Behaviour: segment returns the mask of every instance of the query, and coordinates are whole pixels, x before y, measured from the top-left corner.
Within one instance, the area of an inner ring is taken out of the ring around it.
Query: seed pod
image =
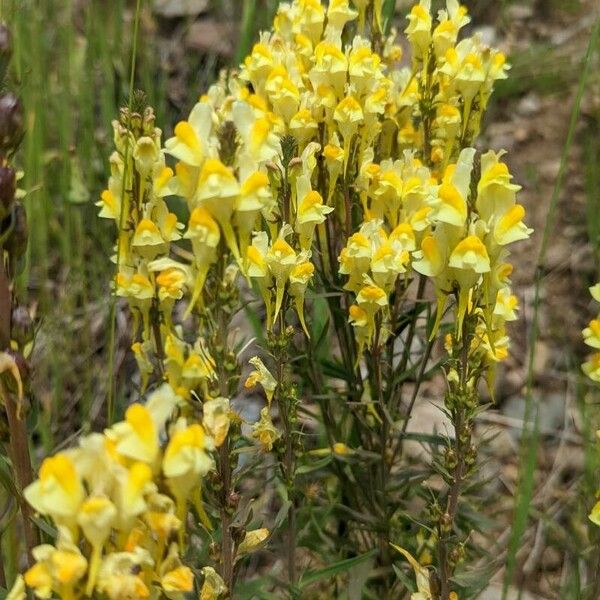
[[[23,134],[24,116],[22,104],[18,96],[10,92],[0,96],[0,152],[4,154],[14,151],[20,142]]]
[[[16,175],[14,169],[8,166],[0,166],[0,220],[5,218],[10,212],[15,195],[16,189]]]

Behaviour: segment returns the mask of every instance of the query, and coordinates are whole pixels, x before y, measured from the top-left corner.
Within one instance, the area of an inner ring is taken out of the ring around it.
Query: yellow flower
[[[149,219],[144,218],[137,225],[131,244],[142,256],[152,259],[158,254],[165,252],[167,248],[167,244],[160,231],[157,225]]]
[[[349,22],[353,20],[358,16],[358,12],[350,7],[349,0],[330,0],[327,12],[327,24],[324,36],[325,39],[340,40],[343,28]]]
[[[412,47],[414,58],[422,58],[427,51],[431,40],[431,33],[432,21],[430,13],[430,0],[420,0],[419,4],[413,6],[408,16],[409,24],[405,30]]]
[[[420,251],[414,252],[414,258],[418,259],[413,261],[412,266],[417,272],[430,277],[434,277],[440,275],[446,266],[446,259],[441,246],[437,239],[430,235],[423,238]]]
[[[505,321],[512,321],[517,319],[516,311],[518,310],[518,300],[516,296],[512,295],[509,288],[504,288],[498,291],[493,313],[496,316],[500,317]]]
[[[386,292],[375,284],[371,283],[362,287],[359,292],[356,299],[358,305],[370,316],[372,316],[382,308],[388,306],[388,298]]]
[[[200,477],[204,477],[214,466],[214,462],[209,453],[214,447],[213,439],[207,436],[201,424],[186,425],[184,420],[180,420],[167,446],[163,460],[162,468],[170,487],[178,498],[185,497],[194,486],[198,485]]]
[[[600,352],[592,354],[589,358],[589,360],[583,363],[582,368],[584,372],[589,378],[598,383],[600,383]]]
[[[140,173],[144,177],[152,171],[156,162],[159,160],[160,154],[160,141],[147,136],[141,136],[136,142],[133,152],[133,156],[136,168]]]
[[[189,567],[185,566],[180,566],[168,572],[161,578],[161,585],[163,590],[169,599],[183,597],[182,594],[193,590],[193,574]]]
[[[136,548],[134,552],[115,552],[104,558],[99,574],[97,588],[100,593],[105,594],[108,600],[128,600],[139,599],[143,600],[150,597],[150,591],[143,578],[144,573],[143,568],[147,566],[152,566],[153,562],[148,552],[140,548]]]
[[[262,528],[248,531],[238,548],[238,555],[241,556],[252,552],[261,547],[270,534],[269,530],[266,528]]]
[[[221,397],[205,401],[203,405],[203,426],[209,435],[213,438],[215,447],[220,447],[224,441],[229,430],[230,420],[230,404],[227,398]]]
[[[441,10],[438,14],[438,23],[433,32],[433,44],[437,58],[444,57],[447,50],[455,44],[460,29],[471,21],[467,14],[467,8],[459,4],[457,0],[447,0],[447,10]]]
[[[294,136],[298,142],[299,146],[303,146],[311,140],[316,135],[318,128],[318,124],[310,110],[306,108],[302,108],[294,114],[290,120],[289,127],[290,131]]]
[[[348,64],[346,56],[336,44],[328,41],[322,41],[315,47],[314,54],[315,63],[309,74],[309,78],[315,90],[321,85],[332,86],[338,99],[343,95],[346,80]]]
[[[45,459],[42,463],[39,473],[39,479],[25,488],[24,493],[25,498],[32,507],[41,514],[50,516],[58,523],[64,522],[68,524],[74,522],[84,498],[84,488],[72,460],[65,453],[59,453],[54,456]]]
[[[497,221],[493,230],[494,241],[499,245],[504,245],[528,238],[533,231],[522,222],[525,215],[525,209],[520,205],[516,204],[501,217]]]
[[[159,445],[157,429],[150,413],[146,407],[138,403],[130,405],[125,414],[125,420],[116,424],[106,432],[107,436],[116,442],[116,451],[123,456],[133,460],[153,464],[158,455]]]
[[[344,149],[346,157],[348,156],[348,149],[352,136],[357,132],[360,125],[363,121],[364,117],[363,111],[360,104],[354,97],[350,95],[341,100],[334,111],[334,119],[344,140]]]
[[[256,369],[249,374],[244,384],[246,389],[250,389],[259,384],[263,387],[269,406],[271,402],[278,384],[274,377],[266,367],[261,359],[255,356],[248,361]]]
[[[212,567],[205,567],[201,570],[204,577],[204,582],[201,589],[199,600],[218,600],[226,595],[227,588],[222,579]]]
[[[449,260],[449,266],[458,269],[472,271],[479,274],[489,272],[490,270],[490,260],[485,246],[479,237],[471,235],[461,241],[454,249]]]
[[[104,496],[91,496],[82,503],[77,519],[78,523],[81,527],[85,536],[93,546],[101,546],[109,535],[117,513],[115,506],[110,499]]]
[[[182,121],[175,126],[174,136],[165,142],[166,152],[190,166],[199,168],[210,151],[211,140],[210,138],[213,125],[213,109],[209,104],[200,102],[195,105],[190,114],[187,121]]]
[[[252,427],[252,437],[258,441],[265,452],[271,452],[274,443],[281,435],[272,422],[268,407],[263,407],[260,414],[260,419]]]

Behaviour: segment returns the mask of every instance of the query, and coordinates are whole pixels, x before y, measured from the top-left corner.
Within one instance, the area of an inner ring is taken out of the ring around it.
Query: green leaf
[[[310,473],[323,468],[330,464],[332,460],[332,455],[330,454],[325,457],[321,459],[315,461],[309,464],[302,465],[296,470],[296,474],[299,475]]]
[[[299,584],[299,588],[302,590],[316,582],[325,578],[329,579],[358,565],[370,559],[376,555],[377,552],[374,548],[372,551],[356,557],[339,561],[322,569],[311,571],[304,575]]]

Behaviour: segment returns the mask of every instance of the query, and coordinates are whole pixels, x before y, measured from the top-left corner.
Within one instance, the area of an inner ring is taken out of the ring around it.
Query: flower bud
[[[23,306],[17,306],[13,309],[11,323],[11,338],[16,342],[18,347],[22,349],[33,340],[34,334],[34,330],[33,321],[27,309]]]
[[[152,107],[146,107],[143,114],[143,135],[153,137],[155,130],[155,116],[154,111]]]
[[[0,219],[1,219],[8,215],[15,197],[16,187],[16,175],[14,169],[8,166],[0,166]]]
[[[18,145],[22,137],[24,121],[23,107],[19,97],[10,92],[0,96],[0,152],[6,153],[15,149]]]

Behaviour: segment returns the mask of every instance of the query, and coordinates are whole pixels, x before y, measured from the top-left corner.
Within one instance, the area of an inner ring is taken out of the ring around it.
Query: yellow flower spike
[[[65,523],[71,527],[74,523],[84,497],[84,488],[71,458],[63,453],[59,453],[54,456],[45,459],[42,463],[39,473],[39,478],[24,489],[24,496],[28,503],[39,513],[51,516],[57,523]]]
[[[589,288],[590,293],[592,296],[595,301],[600,302],[600,282]]]

